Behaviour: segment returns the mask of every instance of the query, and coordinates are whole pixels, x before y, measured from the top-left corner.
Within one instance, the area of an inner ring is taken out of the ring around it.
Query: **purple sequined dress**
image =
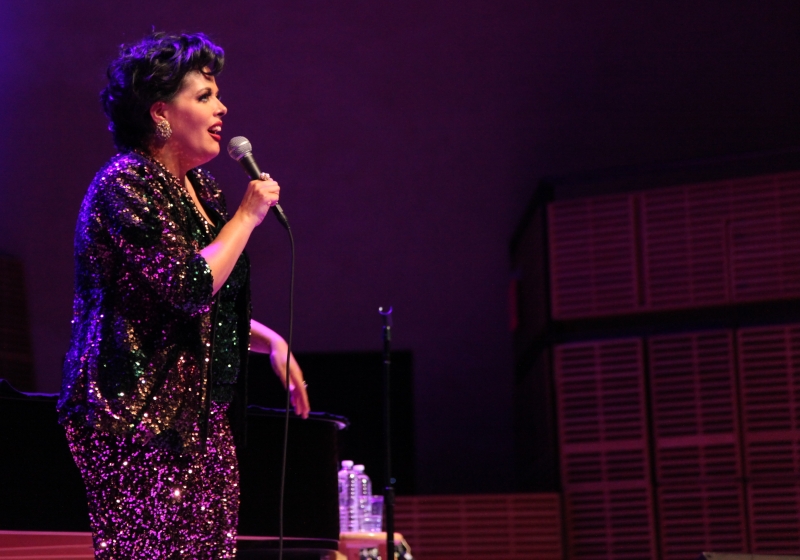
[[[94,178],[81,207],[75,238],[76,283],[71,344],[65,360],[59,411],[72,452],[86,485],[96,558],[234,558],[239,499],[237,460],[227,412],[231,406],[241,408],[239,387],[245,375],[250,322],[249,267],[246,256],[242,255],[214,304],[211,271],[199,251],[211,242],[228,217],[223,196],[210,174],[196,168],[188,175],[213,225],[203,219],[183,185],[156,161],[135,152],[115,156]],[[208,416],[208,438],[204,446],[202,425]]]

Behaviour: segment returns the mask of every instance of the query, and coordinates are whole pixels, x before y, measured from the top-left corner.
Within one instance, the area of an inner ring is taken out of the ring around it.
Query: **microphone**
[[[249,140],[242,136],[238,136],[231,139],[228,144],[227,150],[230,157],[239,162],[252,180],[260,180],[261,172],[252,154],[252,146]],[[280,205],[276,203],[273,207],[275,210],[275,216],[284,228],[289,229],[288,221]]]

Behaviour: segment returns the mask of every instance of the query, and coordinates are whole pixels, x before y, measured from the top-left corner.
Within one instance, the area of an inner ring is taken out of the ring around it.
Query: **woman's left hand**
[[[272,368],[285,387],[286,383],[286,363],[288,351],[288,345],[284,339],[273,330],[254,320],[251,320],[251,351],[269,354]],[[310,405],[303,373],[292,354],[289,370],[289,389],[291,396],[291,402],[296,413],[303,418],[307,418],[310,411]]]
[[[310,410],[309,400],[306,388],[307,386],[303,378],[303,374],[293,355],[292,354],[289,369],[289,389],[291,396],[291,402],[294,408],[296,414],[304,418],[308,418]],[[286,382],[286,362],[288,350],[288,346],[282,338],[279,343],[273,342],[270,357],[271,364],[273,369],[278,376],[285,388]]]

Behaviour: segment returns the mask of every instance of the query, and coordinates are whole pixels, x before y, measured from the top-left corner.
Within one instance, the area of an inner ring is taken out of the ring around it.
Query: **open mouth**
[[[221,125],[216,125],[212,127],[207,130],[216,141],[220,141],[221,139],[221,132],[222,128]]]

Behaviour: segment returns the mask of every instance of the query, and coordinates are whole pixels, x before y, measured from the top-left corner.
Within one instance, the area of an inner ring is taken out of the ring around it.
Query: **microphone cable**
[[[280,488],[279,509],[279,543],[278,560],[283,560],[284,536],[284,505],[288,449],[288,444],[291,398],[290,381],[290,366],[292,351],[294,303],[295,263],[295,244],[291,228],[284,214],[281,222],[287,231],[291,247],[291,262],[289,306],[289,324],[287,342],[287,357],[285,369],[285,385],[286,391],[285,414]]]

